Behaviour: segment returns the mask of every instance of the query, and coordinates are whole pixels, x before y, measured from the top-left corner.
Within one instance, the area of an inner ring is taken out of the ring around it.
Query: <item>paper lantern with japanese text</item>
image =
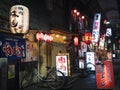
[[[74,45],[77,46],[78,46],[78,37],[76,35],[74,38]]]
[[[29,28],[29,10],[26,6],[20,5],[15,5],[11,7],[10,12],[10,18],[9,16],[10,22],[10,28],[11,32],[15,34],[18,33],[27,33]]]
[[[44,37],[44,34],[42,32],[38,32],[36,35],[36,39],[39,41],[42,41]]]
[[[88,44],[90,44],[92,39],[92,35],[91,32],[85,32],[85,34],[84,39],[85,37],[84,41]]]

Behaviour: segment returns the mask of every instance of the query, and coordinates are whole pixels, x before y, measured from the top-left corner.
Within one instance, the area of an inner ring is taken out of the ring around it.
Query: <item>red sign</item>
[[[100,89],[114,89],[114,79],[113,68],[112,61],[108,60],[106,60],[105,62],[104,60],[104,65],[103,66],[101,65],[96,65],[96,78],[97,88]]]

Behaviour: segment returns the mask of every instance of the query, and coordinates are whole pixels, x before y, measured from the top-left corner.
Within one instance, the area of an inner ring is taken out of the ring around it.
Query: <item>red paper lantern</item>
[[[91,32],[85,32],[85,42],[88,44],[90,44],[92,40],[92,36]]]
[[[38,32],[36,35],[37,40],[40,41],[44,40],[46,42],[50,42],[54,39],[53,38],[50,34],[43,34],[42,32]]]
[[[78,46],[78,37],[76,35],[74,38],[74,45],[77,46]]]
[[[36,39],[39,41],[42,41],[44,37],[44,34],[42,32],[38,32],[36,35]]]

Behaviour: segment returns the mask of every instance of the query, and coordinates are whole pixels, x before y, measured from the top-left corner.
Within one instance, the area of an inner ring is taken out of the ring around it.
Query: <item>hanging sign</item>
[[[97,45],[98,43],[99,38],[100,26],[101,14],[97,13],[99,14],[95,14],[94,19],[93,25],[92,36],[92,43],[93,45]]]
[[[10,28],[11,32],[15,34],[18,33],[27,33],[29,28],[29,12],[28,8],[22,5],[15,5],[11,7],[10,12]]]

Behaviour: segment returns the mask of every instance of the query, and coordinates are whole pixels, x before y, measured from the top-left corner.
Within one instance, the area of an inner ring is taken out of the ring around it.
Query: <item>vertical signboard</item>
[[[67,55],[60,55],[56,56],[56,69],[62,72],[62,74],[63,72],[65,76],[68,76],[68,62]]]
[[[103,64],[104,65],[96,65],[96,78],[97,88],[100,89],[114,89],[114,78],[113,69],[112,60],[105,60]]]
[[[93,72],[95,69],[95,59],[94,52],[86,52],[86,61],[88,65],[88,67],[90,67]],[[90,64],[89,65],[89,63],[90,63]]]
[[[36,61],[38,60],[38,47],[37,43],[28,41],[26,41],[26,58],[23,62]]]
[[[95,13],[93,25],[92,36],[92,43],[93,45],[97,45],[98,43],[99,38],[100,26],[101,15],[102,14],[98,13],[96,15]]]

